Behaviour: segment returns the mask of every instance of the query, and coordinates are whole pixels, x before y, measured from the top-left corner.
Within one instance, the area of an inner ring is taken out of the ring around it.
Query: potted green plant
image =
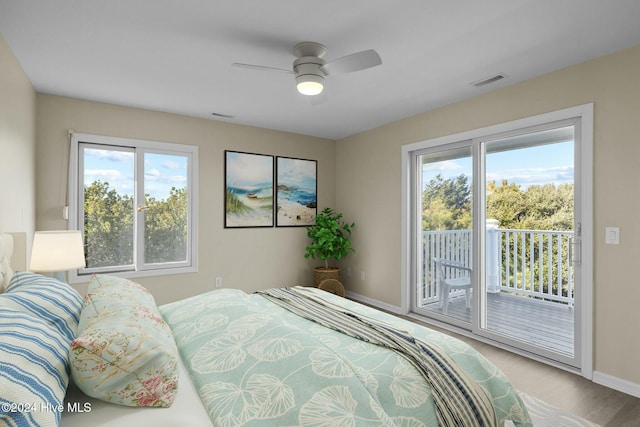
[[[339,268],[329,266],[329,260],[332,259],[337,261],[343,258],[350,252],[355,252],[351,245],[349,238],[352,230],[355,226],[355,223],[347,223],[342,220],[342,214],[336,212],[330,208],[324,208],[315,218],[315,224],[307,227],[307,235],[311,242],[306,248],[305,258],[319,259],[324,261],[324,266],[314,268],[314,282],[317,287],[324,279],[332,279],[339,280]]]

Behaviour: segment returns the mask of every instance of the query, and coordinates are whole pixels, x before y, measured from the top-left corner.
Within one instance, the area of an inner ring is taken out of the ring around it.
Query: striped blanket
[[[316,296],[316,294],[302,287],[268,289],[258,293],[290,311],[324,326],[364,341],[391,349],[402,355],[425,377],[432,389],[439,425],[443,427],[496,426],[497,420],[491,401],[482,388],[474,381],[443,351],[437,346],[415,338],[408,333],[376,320],[361,315],[357,315]]]

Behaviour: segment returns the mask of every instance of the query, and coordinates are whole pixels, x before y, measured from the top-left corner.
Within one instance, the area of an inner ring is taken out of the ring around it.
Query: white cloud
[[[159,170],[154,168],[154,169],[147,170],[145,173],[145,178],[151,178],[160,177],[161,175],[160,171]]]
[[[184,166],[177,162],[168,160],[162,163],[162,167],[166,169],[173,169],[171,170],[183,168]]]
[[[86,169],[84,177],[86,186],[93,182],[98,181],[107,182],[110,188],[117,190],[118,193],[132,195],[134,183],[132,176],[126,176],[120,171],[112,169]]]
[[[121,172],[117,170],[109,169],[96,169],[92,170],[88,169],[89,170],[85,170],[85,182],[90,182],[98,180],[111,182],[112,181],[120,180],[124,178]]]
[[[498,173],[487,173],[487,181],[495,181],[498,185],[504,180],[525,187],[533,185],[543,185],[551,183],[556,184],[572,183],[574,179],[574,170],[573,166],[557,166],[559,167],[541,168],[520,168],[503,170]]]
[[[101,160],[106,160],[116,162],[131,162],[133,158],[133,152],[113,150],[95,149],[88,148],[84,150],[84,152],[86,157],[92,157]]]
[[[429,172],[438,171],[453,171],[460,170],[465,168],[464,166],[452,160],[445,160],[447,161],[442,161],[424,164],[423,167],[423,171],[431,171]]]

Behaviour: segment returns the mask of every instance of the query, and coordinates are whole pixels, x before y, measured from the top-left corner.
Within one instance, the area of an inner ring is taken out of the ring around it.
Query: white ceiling
[[[124,105],[336,139],[344,137],[634,45],[640,44],[640,0],[335,0],[313,1],[295,0],[0,0],[0,31],[38,92]],[[283,68],[292,67],[294,44],[303,41],[318,41],[328,46],[328,60],[373,47],[381,56],[383,65],[363,71],[327,77],[326,98],[320,105],[296,92],[293,75],[248,70],[230,66],[234,61]],[[508,78],[478,89],[469,83],[503,72]],[[212,113],[231,115],[229,119],[213,118]]]

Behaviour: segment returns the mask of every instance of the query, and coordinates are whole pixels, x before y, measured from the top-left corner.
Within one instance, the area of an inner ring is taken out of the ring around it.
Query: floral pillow
[[[178,354],[171,331],[160,315],[152,295],[142,286],[129,280],[107,275],[96,275],[89,286],[81,314],[77,338],[71,343],[70,358],[72,376],[77,386],[88,395],[117,404],[131,406],[169,407],[173,402],[178,388]]]

